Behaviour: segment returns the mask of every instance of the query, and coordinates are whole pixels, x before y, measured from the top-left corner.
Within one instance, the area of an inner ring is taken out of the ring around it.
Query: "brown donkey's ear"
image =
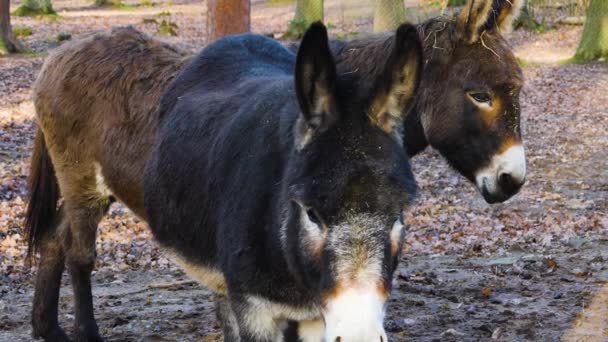
[[[503,0],[501,1],[494,1],[493,9],[494,9],[490,19],[489,25],[490,27],[494,26],[498,28],[502,33],[507,33],[512,31],[513,27],[513,23],[519,16],[524,6],[525,0]]]
[[[510,32],[512,28],[512,23],[518,16],[521,10],[525,0],[468,0],[458,17],[457,22],[457,29],[462,39],[469,43],[473,43],[477,41],[481,33],[485,30],[492,30],[497,29],[503,32]]]
[[[335,63],[330,50],[326,27],[320,22],[316,22],[309,27],[304,36],[299,48],[296,62],[295,77],[295,89],[300,109],[302,114],[296,126],[296,142],[299,149],[306,145],[314,135],[327,129],[337,118],[337,112],[335,108],[335,84],[337,76]]]
[[[396,133],[396,127],[400,127],[411,106],[420,81],[420,77],[422,70],[422,45],[416,28],[409,24],[403,24],[398,29],[394,39],[392,50],[383,74],[376,82],[374,95],[369,112],[370,120],[389,134]]]

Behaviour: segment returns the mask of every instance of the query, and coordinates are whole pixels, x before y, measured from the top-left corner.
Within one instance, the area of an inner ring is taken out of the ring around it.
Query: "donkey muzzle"
[[[350,289],[339,294],[327,302],[324,312],[324,317],[326,329],[324,342],[388,342],[387,336],[383,326],[385,311],[386,296],[375,289],[367,291],[360,289]]]
[[[517,144],[510,147],[501,153],[495,155],[488,166],[477,172],[475,176],[476,184],[479,190],[482,194],[487,203],[492,203],[505,202],[519,191],[525,182],[526,170],[526,164],[524,148],[521,144]]]

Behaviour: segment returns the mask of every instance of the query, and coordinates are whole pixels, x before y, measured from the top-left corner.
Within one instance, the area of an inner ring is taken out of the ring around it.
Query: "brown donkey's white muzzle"
[[[325,307],[324,313],[325,325],[325,342],[387,342],[387,336],[383,326],[385,311],[386,296],[381,293],[376,289],[349,289],[342,292],[328,301]]]
[[[516,144],[493,157],[489,165],[476,173],[475,178],[477,187],[488,203],[502,202],[508,199],[517,193],[525,181],[526,173],[526,162],[524,149],[521,144]]]

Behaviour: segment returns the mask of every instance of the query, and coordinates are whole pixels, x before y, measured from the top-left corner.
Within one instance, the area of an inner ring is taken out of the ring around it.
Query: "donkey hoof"
[[[74,337],[74,342],[104,342],[104,339],[98,334],[79,334]]]
[[[77,329],[77,330],[74,337],[74,342],[104,342],[104,340],[100,335],[98,331],[97,327],[89,329]]]
[[[56,327],[51,329],[45,334],[35,334],[35,338],[41,337],[47,342],[69,342],[71,341],[68,336],[63,329],[58,326]]]

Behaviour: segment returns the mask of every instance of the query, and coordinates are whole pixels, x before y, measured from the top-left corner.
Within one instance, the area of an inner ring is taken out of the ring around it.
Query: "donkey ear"
[[[335,108],[335,98],[336,66],[330,50],[326,28],[321,22],[315,22],[309,27],[304,36],[299,48],[296,62],[295,79],[295,88],[302,115],[299,121],[297,135],[301,135],[306,140],[310,139],[314,133],[327,129],[337,118],[337,112]]]
[[[525,0],[468,0],[457,20],[457,28],[459,33],[464,40],[469,43],[473,43],[477,41],[482,31],[497,29],[503,32],[510,32],[512,27],[512,23],[518,16]]]
[[[477,41],[482,30],[486,25],[492,10],[493,0],[468,0],[458,17],[457,22],[457,28],[458,32],[465,41],[469,43],[473,43]]]
[[[494,1],[493,8],[488,25],[489,28],[496,27],[503,33],[507,33],[512,31],[513,27],[513,23],[519,16],[523,8],[525,0],[499,0]]]
[[[398,29],[394,38],[393,47],[383,74],[376,82],[375,90],[369,113],[370,118],[375,124],[388,133],[394,133],[402,123],[411,106],[420,81],[420,77],[422,70],[422,46],[417,30],[413,25],[403,24]]]

